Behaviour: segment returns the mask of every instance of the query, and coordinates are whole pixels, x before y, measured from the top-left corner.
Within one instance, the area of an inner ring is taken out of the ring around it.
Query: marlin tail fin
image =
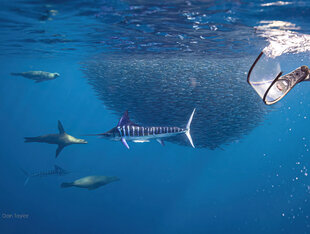
[[[24,186],[26,186],[28,182],[30,177],[28,173],[28,171],[27,173],[24,169],[20,168],[22,172],[23,172],[26,177],[24,184]]]
[[[195,147],[192,140],[190,133],[190,129],[191,123],[196,109],[195,107],[190,117],[186,126],[186,131],[185,133],[192,147],[195,148]]]

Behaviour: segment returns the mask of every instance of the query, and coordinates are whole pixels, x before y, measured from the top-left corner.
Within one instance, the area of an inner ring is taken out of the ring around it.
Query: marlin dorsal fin
[[[54,167],[55,171],[61,170],[61,168],[55,164]]]
[[[128,110],[126,110],[123,115],[120,119],[117,125],[117,127],[122,126],[131,125],[136,126],[140,126],[136,124],[131,121],[128,114]]]
[[[122,126],[127,125],[131,122],[130,121],[128,113],[128,110],[126,110],[123,115],[120,119],[117,125],[118,126]]]
[[[61,122],[58,120],[58,125],[59,133],[61,134],[65,133],[65,131]]]

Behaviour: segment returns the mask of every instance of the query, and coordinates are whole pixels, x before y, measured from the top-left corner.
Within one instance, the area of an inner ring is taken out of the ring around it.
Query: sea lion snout
[[[54,77],[56,78],[60,76],[60,74],[58,73],[54,73]]]
[[[88,142],[87,141],[83,139],[79,139],[79,143],[84,144],[88,144]]]

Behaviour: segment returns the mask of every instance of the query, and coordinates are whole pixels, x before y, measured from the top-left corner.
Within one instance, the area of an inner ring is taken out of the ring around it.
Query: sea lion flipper
[[[59,145],[56,151],[56,158],[57,158],[59,154],[62,150],[64,147],[63,145]]]
[[[65,133],[65,131],[62,124],[60,120],[58,120],[58,125],[59,133],[61,134]]]

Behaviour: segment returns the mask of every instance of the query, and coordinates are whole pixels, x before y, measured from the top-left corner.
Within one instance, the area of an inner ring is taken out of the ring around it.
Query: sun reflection
[[[261,37],[265,37],[270,44],[263,50],[266,55],[270,57],[274,58],[281,55],[285,53],[297,53],[310,51],[310,35],[296,32],[296,31],[301,29],[297,26],[289,22],[281,21],[260,21],[260,26],[255,27],[256,31]]]
[[[266,7],[271,6],[282,6],[292,4],[292,2],[288,2],[279,1],[275,2],[261,4],[261,6],[265,7],[268,6]]]

